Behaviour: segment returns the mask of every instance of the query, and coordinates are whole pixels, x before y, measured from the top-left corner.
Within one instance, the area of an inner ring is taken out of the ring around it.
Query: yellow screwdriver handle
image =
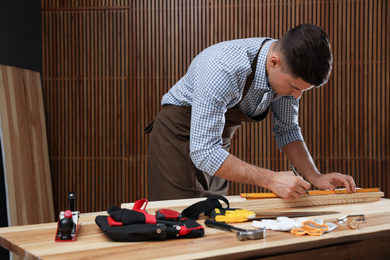
[[[243,222],[247,221],[250,217],[254,217],[256,213],[243,209],[225,209],[223,213],[218,209],[214,209],[217,214],[214,218],[215,221],[220,222]]]

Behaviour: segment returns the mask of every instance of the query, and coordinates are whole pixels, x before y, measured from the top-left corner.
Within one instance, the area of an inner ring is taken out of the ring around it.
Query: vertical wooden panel
[[[54,215],[47,140],[45,116],[42,93],[40,73],[13,67],[0,65],[0,133],[2,154],[4,155],[4,170],[7,204],[7,211],[2,213],[7,215],[10,226],[45,223],[54,221]]]
[[[48,126],[49,151],[56,211],[66,208],[66,192],[75,188],[79,196],[80,210],[84,212],[105,210],[110,206],[147,197],[147,160],[148,136],[143,134],[143,129],[158,113],[162,96],[184,75],[192,59],[205,48],[218,42],[240,38],[266,36],[278,39],[288,30],[301,23],[314,23],[324,28],[330,36],[334,57],[333,72],[327,85],[304,94],[300,102],[300,123],[309,149],[321,172],[337,171],[353,175],[359,187],[381,187],[389,197],[390,189],[388,173],[390,167],[390,84],[389,49],[390,35],[389,0],[298,0],[267,0],[263,1],[247,0],[169,0],[53,1],[42,0],[43,56],[43,88]],[[270,117],[260,124],[245,124],[234,135],[232,153],[248,162],[277,171],[288,170],[288,159],[276,148]],[[230,195],[245,191],[264,191],[261,187],[231,183]]]

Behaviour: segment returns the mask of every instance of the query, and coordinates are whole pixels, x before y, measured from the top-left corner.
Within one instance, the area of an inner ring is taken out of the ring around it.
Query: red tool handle
[[[168,209],[160,209],[158,210],[157,210],[155,215],[157,220],[178,221],[180,218],[180,213],[174,210]]]
[[[144,214],[145,218],[145,223],[152,224],[156,224],[156,220],[155,216],[152,215],[147,213],[146,211],[146,207],[148,203],[148,200],[146,199],[140,199],[142,200],[138,200],[134,203],[133,210],[141,213]]]

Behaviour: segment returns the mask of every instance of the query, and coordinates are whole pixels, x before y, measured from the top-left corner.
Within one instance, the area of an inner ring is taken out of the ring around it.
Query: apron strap
[[[265,43],[271,39],[268,38],[263,41],[257,54],[254,60],[251,65],[252,72],[251,73],[248,77],[246,82],[241,100],[234,106],[236,107],[240,106],[239,105],[245,97],[254,79],[256,70],[258,57],[261,50]]]

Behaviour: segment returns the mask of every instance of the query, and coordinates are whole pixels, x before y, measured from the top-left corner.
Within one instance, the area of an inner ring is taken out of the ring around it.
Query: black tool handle
[[[221,216],[222,214],[222,216],[226,214],[226,210],[228,209],[222,208],[217,208],[213,209],[210,213],[210,217],[214,220],[216,220],[217,215],[218,216]]]
[[[76,191],[70,191],[68,194],[68,210],[75,211],[75,205]]]
[[[222,229],[226,230],[231,231],[235,230],[238,231],[246,232],[248,230],[246,230],[229,225],[225,223],[218,222],[210,219],[206,219],[205,221],[205,225],[208,227],[213,227]]]

